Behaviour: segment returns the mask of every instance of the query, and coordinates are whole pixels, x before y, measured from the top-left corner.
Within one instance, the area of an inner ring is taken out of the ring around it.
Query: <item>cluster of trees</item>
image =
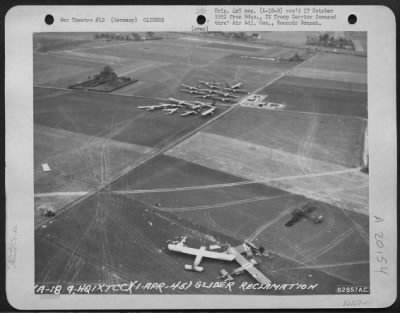
[[[300,54],[297,52],[295,52],[295,53],[289,56],[279,57],[277,59],[278,62],[299,62],[303,61],[307,58],[306,55],[307,54]]]
[[[103,70],[99,73],[101,74],[96,75],[95,78],[96,79],[102,82],[107,82],[114,81],[118,79],[118,77],[114,70],[111,68],[112,67],[108,65],[103,68]]]
[[[107,32],[105,33],[96,33],[95,35],[95,39],[100,39],[102,38],[110,40],[132,40],[137,41],[141,40],[152,39],[155,33],[151,32],[146,32],[146,36],[141,36],[137,33],[131,32],[133,33],[119,33]]]
[[[209,35],[220,36],[227,38],[231,38],[239,40],[247,41],[248,40],[256,40],[261,39],[261,37],[259,33],[255,33],[237,32],[220,32],[214,31],[216,32],[208,32]]]
[[[336,38],[332,35],[327,32],[322,34],[321,34],[317,37],[307,36],[307,44],[311,45],[315,45],[345,49],[350,49],[354,50],[354,45],[351,39],[344,38],[342,37]]]

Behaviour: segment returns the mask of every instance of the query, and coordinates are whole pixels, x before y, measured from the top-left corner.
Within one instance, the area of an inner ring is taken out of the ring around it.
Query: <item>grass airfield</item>
[[[56,209],[56,217],[42,217],[35,208],[35,284],[115,283],[133,280],[166,282],[200,280],[207,282],[217,281],[220,268],[233,270],[237,264],[204,260],[205,273],[186,272],[182,267],[193,258],[167,251],[167,242],[186,235],[192,246],[215,244],[225,247],[249,240],[270,250],[270,257],[261,257],[259,269],[275,283],[297,283],[320,284],[314,291],[246,291],[234,288],[236,294],[333,294],[337,285],[369,285],[368,176],[360,171],[367,117],[366,58],[322,52],[305,62],[276,63],[241,57],[275,57],[292,53],[297,49],[280,45],[226,41],[175,34],[161,40],[140,42],[86,40],[34,54],[34,82],[35,206],[48,205]],[[197,80],[215,80],[230,83],[242,81],[244,88],[267,96],[266,100],[285,104],[283,110],[269,110],[219,103],[214,117],[190,117],[138,110],[138,106],[158,104],[170,97],[193,100],[192,95],[181,92],[180,83],[197,85]],[[99,72],[108,63],[118,74],[134,77],[139,82],[108,94],[71,90],[69,86]],[[317,207],[316,213],[324,216],[323,223],[315,225],[305,219],[290,228],[283,225],[291,218],[290,211],[311,202]],[[192,289],[184,292],[170,289],[166,293],[205,293],[228,294],[224,289]],[[248,274],[235,277],[236,285],[255,282]],[[42,172],[42,163],[48,163],[52,172]]]

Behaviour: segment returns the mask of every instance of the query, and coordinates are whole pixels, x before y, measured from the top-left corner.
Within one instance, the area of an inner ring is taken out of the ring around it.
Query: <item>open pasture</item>
[[[294,195],[288,194],[274,199],[224,207],[212,207],[208,209],[199,208],[198,210],[174,211],[177,216],[187,219],[194,223],[223,233],[239,240],[247,239],[286,259],[292,260],[310,268],[320,267],[321,271],[337,277],[351,283],[358,283],[365,282],[368,275],[368,266],[364,267],[362,272],[358,268],[358,264],[368,265],[368,219],[362,215],[355,215],[350,219],[345,212],[335,207],[317,202],[313,203],[318,209],[313,213],[322,214],[325,218],[324,224],[313,225],[311,221],[303,220],[289,228],[283,225],[291,218],[290,211],[310,200]],[[346,271],[342,267],[342,263],[346,263]],[[332,265],[325,269],[326,264]],[[352,273],[357,270],[357,274]]]
[[[139,82],[116,91],[117,94],[148,96],[158,98],[166,98],[170,96],[186,96],[179,92],[181,83],[197,84],[198,80],[213,80],[231,83],[235,81],[246,81],[245,88],[250,91],[260,88],[282,72],[295,65],[295,63],[281,64],[262,61],[254,59],[243,59],[240,55],[232,54],[231,46],[242,49],[244,54],[262,56],[266,53],[276,56],[282,56],[295,51],[287,48],[264,47],[245,45],[229,45],[221,43],[185,40],[176,38],[153,41],[103,43],[97,42],[74,49],[43,54],[35,54],[35,85],[44,85],[60,87],[67,87],[96,74],[106,65],[111,65],[119,76],[129,76],[140,81]],[[219,48],[212,47],[216,44]]]
[[[363,91],[366,91],[367,79],[367,58],[358,56],[346,55],[330,53],[321,53],[309,61],[303,64],[290,74],[290,76],[294,76],[304,79],[310,78],[316,80],[333,81],[337,82],[354,83],[364,85]],[[320,85],[317,82],[316,85]]]
[[[187,234],[189,243],[193,246],[206,245],[216,243],[221,245],[239,243],[235,239],[209,229],[204,233],[205,229],[171,215],[159,214],[139,202],[120,196],[100,194],[88,199],[59,216],[48,226],[37,231],[35,239],[38,250],[36,254],[36,282],[41,284],[52,283],[67,284],[83,282],[91,284],[102,283],[109,284],[138,280],[142,282],[153,281],[165,282],[168,286],[175,282],[178,275],[181,281],[198,281],[198,273],[183,270],[184,264],[191,262],[191,257],[169,252],[166,248],[166,239],[176,239]],[[204,260],[203,264],[207,269],[201,277],[203,282],[212,282],[217,280],[219,269],[233,270],[237,265],[232,262],[219,262]],[[330,290],[328,282],[343,283],[343,280],[315,271],[314,282],[321,280],[317,293],[326,293]],[[272,260],[263,262],[263,269],[272,269],[280,266],[293,267],[295,262],[275,256]],[[236,287],[231,291],[224,289],[213,289],[211,294],[244,293],[238,287],[242,281],[250,281],[248,275],[240,275],[235,279]],[[163,293],[211,293],[206,288],[200,289],[193,288],[186,291],[171,288],[163,290]],[[292,276],[282,272],[274,274],[273,279],[291,282]],[[304,283],[310,270],[301,270],[296,273],[296,279]],[[265,291],[246,291],[246,294],[265,294]],[[149,293],[148,291],[140,288],[133,293]],[[160,293],[157,289],[150,293]]]
[[[338,71],[322,69],[309,67],[300,67],[295,69],[290,75],[296,77],[310,79],[308,78],[319,80],[327,80],[347,82],[360,84],[366,86],[367,82],[367,76],[363,73],[354,72],[346,71]]]
[[[282,273],[281,268],[293,269],[300,268],[309,271],[313,269],[346,282],[354,281],[358,283],[364,282],[368,276],[368,219],[365,215],[338,208],[334,205],[312,200],[299,194],[295,194],[261,184],[241,182],[221,183],[226,177],[229,182],[231,178],[216,169],[212,171],[204,165],[204,172],[209,177],[224,177],[216,181],[211,179],[207,187],[203,169],[197,164],[162,156],[137,169],[113,185],[111,192],[140,201],[160,212],[173,214],[193,224],[194,228],[199,227],[217,232],[240,241],[247,239],[281,257],[296,264],[289,266],[283,264],[275,266],[271,273]],[[291,227],[285,227],[284,224],[291,219],[291,211],[306,204],[312,205],[318,208],[312,214],[324,216],[324,223],[316,225],[305,219]],[[271,260],[266,260],[260,267],[267,266]],[[357,241],[357,249],[349,248]],[[200,177],[198,184],[194,184],[196,176]],[[146,183],[137,185],[137,181]],[[358,264],[367,265],[360,268]],[[176,182],[182,181],[185,186]],[[341,247],[336,251],[335,246]]]
[[[234,45],[227,43],[220,43],[215,42],[204,45],[204,47],[206,47],[217,48],[227,50],[238,50],[242,51],[257,52],[261,49],[254,47],[242,45]]]
[[[168,64],[144,69],[140,76],[140,82],[116,92],[123,94],[132,94],[141,96],[162,98],[175,97],[191,100],[196,100],[193,95],[182,92],[181,89],[186,89],[180,85],[185,84],[205,88],[199,85],[199,80],[203,80],[223,82],[228,84],[232,84],[240,81],[245,82],[243,88],[250,91],[260,88],[281,74],[282,70],[287,70],[287,66],[278,68],[274,67],[259,68],[255,65],[247,66],[226,64],[218,60],[201,66],[197,66],[187,62]]]
[[[313,157],[313,147],[311,143],[304,142],[295,153],[285,152],[281,150],[254,144],[244,141],[202,132],[166,153],[169,155],[213,169],[230,173],[251,181],[268,184],[282,190],[305,196],[309,198],[326,202],[339,207],[368,214],[368,176],[360,172],[359,168],[350,169],[337,164],[319,160]]]
[[[299,88],[311,88],[320,89],[321,91],[326,90],[329,92],[338,91],[365,93],[367,92],[367,84],[349,81],[342,80],[324,79],[320,79],[305,77],[301,77],[296,75],[297,69],[301,69],[301,66],[278,81],[277,84],[281,85],[282,87],[287,85],[289,89],[295,86]],[[366,95],[363,96],[366,97]]]
[[[182,280],[192,280],[195,273],[182,271],[184,263],[178,258],[171,257],[166,251],[166,238],[175,239],[183,234],[188,234],[203,242],[206,238],[200,238],[194,230],[157,215],[138,202],[123,197],[98,194],[90,198],[54,219],[52,224],[37,231],[36,238],[36,245],[39,250],[36,254],[36,281],[42,283],[60,283],[67,284],[80,282],[93,283],[115,283],[133,280],[169,282],[173,282],[178,272]]]
[[[271,32],[263,32],[259,35],[261,35],[261,42],[272,45],[276,44],[277,45],[300,46],[305,46],[306,44],[307,35],[315,35],[319,32],[289,31],[285,31],[284,37],[281,32]]]
[[[134,59],[148,60],[171,63],[181,63],[190,62],[194,64],[202,64],[212,59],[216,59],[228,53],[222,51],[207,49],[204,51],[192,45],[180,46],[164,44],[165,40],[167,44],[169,39],[160,41],[138,42],[130,42],[125,45],[113,45],[105,46],[101,48],[85,49],[85,52],[100,55],[111,56],[124,59],[129,59],[136,60]]]
[[[285,110],[294,111],[315,113],[330,114],[340,116],[351,116],[365,118],[367,117],[367,93],[363,92],[333,89],[299,86],[282,83],[278,81],[278,82],[260,91],[260,94],[264,94],[268,96],[266,101],[271,102],[280,103],[285,105]],[[302,78],[306,80],[308,78]]]
[[[305,64],[301,67],[308,68],[314,68],[328,71],[339,71],[357,73],[361,73],[366,75],[367,71],[367,58],[363,57],[349,55],[330,53],[321,53],[309,63]]]
[[[34,133],[35,155],[35,193],[49,193],[63,191],[86,191],[110,180],[118,173],[126,167],[130,166],[141,159],[145,155],[151,153],[152,149],[147,147],[123,143],[105,138],[95,137],[44,126],[36,125]],[[51,172],[43,172],[41,165],[45,163],[49,164]]]
[[[129,169],[135,166],[151,155],[207,121],[208,119],[196,116],[187,118],[176,116],[167,116],[162,112],[148,112],[137,108],[137,106],[144,105],[158,104],[159,100],[144,98],[109,95],[87,92],[45,88],[35,88],[34,118],[35,126],[34,139],[35,159],[35,193],[48,197],[46,201],[55,209],[59,209],[61,202],[64,206],[66,202],[57,200],[59,193],[79,193],[91,191],[111,181]],[[44,172],[42,166],[46,162],[51,168],[51,172]],[[224,108],[219,108],[217,112],[222,112]]]
[[[133,60],[117,58],[112,56],[107,56],[88,53],[85,51],[78,51],[73,50],[39,54],[34,54],[34,78],[35,86],[49,86],[66,88],[79,82],[84,81],[93,76],[99,74],[105,65],[110,65],[119,76],[130,76],[135,77],[137,72],[150,67],[158,66],[164,63],[156,62],[152,62],[144,60]]]
[[[82,81],[87,79],[89,75],[92,75],[100,70],[101,66],[101,62],[88,62],[72,60],[58,55],[40,54],[36,53],[34,56],[34,82],[36,86],[40,85],[60,87],[66,88],[78,81]]]
[[[33,46],[35,51],[40,51],[44,52],[58,50],[64,50],[70,48],[75,48],[79,46],[83,46],[92,42],[94,38],[94,33],[84,33],[86,32],[78,33],[68,33],[58,32],[54,33],[48,32],[50,33],[35,33],[33,37]]]
[[[74,91],[57,97],[48,98],[35,102],[35,123],[46,126],[103,138],[111,139],[131,144],[155,147],[160,147],[176,139],[204,123],[208,119],[197,116],[182,119],[179,115],[166,116],[162,111],[150,112],[136,108],[140,106],[157,105],[161,100],[141,97],[129,97],[107,94],[102,94],[91,92]],[[224,108],[219,108],[217,112],[222,112]]]
[[[239,183],[245,181],[236,176],[226,173],[214,170],[189,162],[162,154],[156,157],[137,168],[132,172],[122,177],[116,182],[112,184],[112,190],[128,191],[131,190],[149,190],[171,188],[178,188],[192,186],[231,184]]]
[[[204,130],[206,132],[255,144],[295,154],[301,154],[302,149],[313,159],[350,167],[359,167],[363,140],[363,135],[365,124],[363,120],[354,118],[307,114],[301,114],[294,112],[239,108]]]
[[[322,214],[325,218],[324,223],[315,225],[310,221],[305,219],[300,221],[292,227],[285,227],[284,224],[291,219],[290,211],[306,203],[308,199],[288,193],[286,197],[227,207],[219,207],[189,211],[177,211],[173,213],[178,216],[189,220],[194,223],[216,230],[239,240],[250,240],[257,245],[263,246],[268,250],[290,260],[311,268],[315,266],[320,267],[322,271],[333,275],[337,274],[336,269],[340,270],[340,278],[350,282],[355,279],[354,283],[358,283],[364,280],[368,273],[364,272],[356,278],[352,271],[357,269],[358,263],[368,264],[368,220],[366,216],[353,214],[350,218],[343,210],[318,202],[312,202],[318,208],[313,213],[317,215]],[[347,263],[347,271],[342,271],[341,263]],[[332,264],[331,268],[325,269],[324,264]]]

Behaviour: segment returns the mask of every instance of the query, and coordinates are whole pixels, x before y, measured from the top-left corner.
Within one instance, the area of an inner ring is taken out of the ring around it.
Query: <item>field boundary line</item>
[[[196,128],[185,134],[154,153],[152,153],[139,162],[124,170],[121,174],[109,181],[91,190],[86,194],[79,198],[71,202],[64,207],[58,210],[58,216],[59,216],[67,211],[71,208],[94,195],[98,192],[100,192],[121,178],[127,175],[137,168],[141,166],[152,159],[164,153],[192,136],[218,119],[230,112],[237,107],[238,103],[236,103],[224,111],[210,119]],[[37,229],[53,220],[54,217],[35,225],[35,229]]]
[[[315,177],[326,176],[343,174],[348,173],[356,172],[360,172],[360,167],[356,167],[358,168],[354,168],[339,170],[327,172],[316,173],[290,176],[285,176],[263,180],[258,181],[260,182],[278,181],[285,180],[289,180],[306,178]]]
[[[142,189],[130,190],[112,191],[112,193],[119,194],[138,194],[149,193],[168,192],[192,190],[198,190],[207,189],[220,188],[238,186],[250,184],[254,184],[257,182],[251,181],[239,181],[241,182],[227,183],[218,184],[202,185],[195,186],[173,187],[169,188],[149,189]]]
[[[138,67],[132,70],[118,73],[120,77],[121,76],[129,75],[137,71],[144,70],[142,69],[149,68],[163,65],[166,63],[160,62],[156,62],[154,63],[148,64],[141,66]]]
[[[137,43],[137,41],[130,41],[128,42],[120,42],[113,44],[104,45],[100,46],[81,47],[70,49],[65,49],[60,51],[81,51],[93,49],[97,49],[115,47],[129,45],[131,45],[135,43]],[[90,42],[92,42],[91,40]]]
[[[256,109],[265,110],[276,111],[291,112],[301,114],[307,114],[312,115],[325,116],[341,118],[352,118],[359,119],[365,121],[369,120],[368,119],[363,117],[350,115],[344,115],[329,113],[311,112],[307,111],[303,111],[284,109],[270,109],[255,107],[246,106],[246,108]]]
[[[73,92],[83,92],[107,96],[127,97],[137,98],[156,99],[154,100],[168,101],[169,99],[164,98],[152,97],[148,97],[139,95],[131,94],[133,95],[114,93],[101,93],[99,92],[82,89],[73,89],[62,87],[43,85],[35,85],[32,87],[37,88],[50,89],[63,90]]]
[[[286,176],[261,180],[249,180],[230,183],[203,185],[192,186],[176,187],[167,188],[147,189],[124,190],[116,191],[112,191],[112,193],[119,194],[133,194],[156,193],[169,192],[193,190],[197,190],[217,188],[231,187],[245,185],[261,183],[261,184],[273,181],[289,180],[323,176],[336,175],[347,173],[358,172],[360,168],[352,168],[350,169],[346,169],[334,171],[317,173],[300,175],[290,176]]]
[[[35,199],[37,197],[50,197],[67,196],[82,196],[88,193],[90,191],[77,191],[73,192],[58,192],[40,193],[35,193],[34,195]]]
[[[291,68],[284,72],[279,75],[270,81],[265,85],[264,86],[259,88],[252,92],[253,94],[257,94],[257,93],[271,85],[282,78],[290,73],[299,67],[309,62],[317,56],[319,55],[318,53],[312,56],[300,63]]]
[[[337,263],[327,264],[307,265],[305,266],[292,267],[282,268],[277,271],[284,271],[298,269],[318,269],[329,268],[345,266],[359,265],[368,264],[371,262],[368,260],[360,260],[362,261],[344,262]]]

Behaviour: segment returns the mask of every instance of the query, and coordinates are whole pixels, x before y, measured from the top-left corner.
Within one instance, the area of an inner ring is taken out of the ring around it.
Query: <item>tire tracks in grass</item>
[[[267,222],[256,229],[246,240],[250,242],[254,241],[257,237],[269,227],[276,223],[277,222],[289,213],[294,208],[287,208],[280,213],[273,219]]]
[[[312,169],[312,158],[311,158],[313,150],[314,143],[313,142],[318,128],[318,124],[319,120],[317,115],[310,115],[310,123],[306,133],[298,147],[297,155],[296,159],[300,169],[304,174],[311,173]]]
[[[237,237],[237,233],[235,232],[233,232],[223,227],[216,223],[214,219],[211,216],[209,211],[206,211],[204,214],[206,220],[209,225],[213,229],[218,232],[220,232],[233,238],[235,238]]]
[[[327,268],[343,267],[357,265],[365,265],[370,263],[369,260],[360,260],[362,261],[347,262],[343,262],[328,264],[321,264],[313,265],[301,266],[282,268],[281,269],[274,271],[276,272],[293,270],[302,269],[318,269],[316,270]]]
[[[230,206],[249,203],[262,201],[269,200],[291,196],[291,194],[290,194],[284,193],[286,194],[281,194],[276,196],[264,197],[266,196],[261,197],[257,197],[246,199],[231,201],[214,204],[198,206],[186,207],[175,208],[161,207],[156,207],[154,208],[161,211],[172,212],[185,212],[194,211],[205,210]]]
[[[318,264],[312,264],[304,262],[287,255],[283,254],[279,252],[269,250],[269,251],[278,256],[282,258],[290,261],[296,264],[300,264],[301,267],[305,269],[309,269],[307,268],[313,269],[313,267],[320,265]],[[323,268],[317,270],[324,273],[329,276],[339,279],[345,282],[350,284],[354,284],[355,283],[351,280],[335,273],[333,273]],[[283,269],[277,269],[272,271],[274,272],[278,272],[283,270],[288,271],[292,268],[289,268],[285,268]],[[296,267],[295,267],[292,269],[296,269]]]
[[[168,268],[177,270],[181,271],[181,267],[175,262],[171,260],[168,256],[160,258],[160,253],[158,252],[156,247],[154,247],[154,243],[150,240],[141,232],[137,230],[128,223],[122,220],[115,219],[113,215],[107,213],[108,218],[114,222],[116,226],[120,228],[129,235],[129,238],[133,239],[135,243],[139,244],[142,248],[142,252],[146,254],[150,259],[154,260],[161,265],[168,265]],[[158,279],[162,280],[162,276],[158,275]]]
[[[128,281],[132,278],[130,274],[121,270],[108,265],[103,264],[93,257],[79,249],[80,250],[75,250],[73,246],[69,243],[63,240],[57,239],[57,240],[50,238],[41,235],[42,238],[58,248],[64,249],[63,251],[68,251],[73,252],[75,256],[81,257],[86,262],[94,266],[103,271],[106,270],[112,273],[116,274],[122,278]],[[135,273],[135,277],[142,279],[147,278],[143,274]],[[47,283],[44,280],[43,283]]]
[[[196,128],[183,135],[164,147],[142,159],[141,161],[136,163],[132,166],[128,168],[115,178],[110,180],[106,184],[98,186],[93,190],[90,191],[85,195],[71,202],[71,203],[59,210],[59,215],[67,211],[75,205],[79,203],[98,192],[100,192],[110,185],[114,182],[126,175],[155,157],[171,149],[180,143],[186,140],[220,118],[232,111],[240,105],[241,99],[238,99],[238,102],[229,107],[224,111],[214,117],[211,118]],[[267,85],[254,91],[253,94],[264,88],[270,85],[286,75],[302,64],[310,61],[314,56],[303,62],[298,64],[292,68],[282,73],[277,77],[273,80],[269,81]],[[52,220],[50,219],[47,221],[45,221],[36,225],[36,229]],[[65,88],[53,88],[51,89],[69,90]]]
[[[331,242],[320,249],[312,253],[307,257],[315,259],[331,250],[347,238],[355,232],[355,230],[351,228],[349,229],[337,237],[332,241]]]

